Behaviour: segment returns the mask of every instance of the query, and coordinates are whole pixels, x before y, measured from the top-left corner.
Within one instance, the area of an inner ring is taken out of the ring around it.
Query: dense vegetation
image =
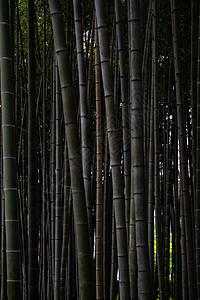
[[[80,300],[100,299],[109,300],[158,299],[198,299],[200,294],[200,108],[198,54],[198,2],[194,0],[187,4],[179,0],[164,1],[152,0],[73,1],[45,0],[0,0],[0,25],[1,117],[0,141],[1,225],[0,235],[1,247],[1,299],[30,299]]]

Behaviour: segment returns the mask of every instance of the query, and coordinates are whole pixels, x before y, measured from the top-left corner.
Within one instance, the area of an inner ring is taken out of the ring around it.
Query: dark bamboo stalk
[[[7,284],[6,277],[7,279],[6,270],[6,243],[5,224],[5,199],[3,193],[3,189],[1,191],[1,300],[6,300],[7,298]],[[1,175],[1,184],[2,188],[3,188],[2,183],[3,185],[3,172]],[[1,159],[2,161],[2,158]]]
[[[116,230],[115,220],[114,209],[112,211],[112,243],[111,264],[111,271],[110,288],[110,300],[112,300],[116,299],[117,293],[117,255]]]
[[[65,125],[68,148],[70,167],[70,172],[73,202],[74,222],[78,263],[79,287],[80,298],[84,300],[92,299],[93,295],[92,271],[91,254],[89,243],[88,226],[84,190],[82,170],[82,164],[80,155],[77,149],[80,149],[80,145],[78,137],[78,131],[76,119],[75,100],[72,82],[72,75],[71,66],[69,63],[68,53],[66,45],[65,35],[60,4],[58,1],[53,0],[49,0],[50,11],[53,26],[55,50],[57,58],[61,87]]]
[[[175,250],[175,263],[176,261],[175,268],[175,298],[177,299],[181,299],[181,248],[182,244],[181,240],[180,223],[180,200],[179,196],[178,179],[178,148],[177,143],[178,139],[177,132],[177,124],[176,111],[176,107],[174,110],[174,129],[172,138],[172,142],[174,146],[174,197],[175,217],[175,233],[176,237]]]
[[[60,286],[60,299],[64,299],[65,297],[66,284],[67,264],[68,249],[69,237],[69,214],[70,216],[69,208],[70,208],[69,204],[71,200],[70,184],[69,163],[68,157],[67,144],[66,139],[65,142],[65,148],[64,153],[65,157],[64,164],[64,202],[63,221],[63,225],[62,252],[61,257]]]
[[[123,161],[124,171],[125,203],[126,229],[127,233],[127,241],[128,243],[129,229],[129,223],[130,201],[130,179],[131,175],[130,164],[131,157],[130,134],[129,122],[128,101],[128,80],[127,75],[125,53],[124,44],[123,31],[122,22],[121,9],[121,5],[119,0],[115,0],[115,7],[116,27],[119,58],[120,70],[121,97],[122,107],[122,114],[123,148]]]
[[[96,173],[97,178],[96,189],[96,248],[96,289],[96,299],[103,299],[103,229],[103,224],[102,203],[102,134],[101,129],[102,131],[101,120],[101,88],[100,81],[101,83],[100,70],[99,44],[98,41],[98,32],[95,21],[95,75],[96,97],[96,150],[97,148],[96,160],[97,168]]]
[[[59,77],[58,68],[56,68],[56,166],[55,170],[56,182],[56,192],[55,215],[55,278],[54,282],[55,286],[54,294],[54,298],[58,300],[60,299],[60,274],[61,260],[62,238],[62,212],[63,208],[62,201],[62,139],[61,120],[62,108],[61,104],[62,102],[60,85],[60,81]]]
[[[20,250],[19,211],[18,200],[17,177],[16,154],[15,132],[16,134],[15,125],[14,93],[13,84],[13,71],[12,50],[10,26],[9,13],[9,5],[8,1],[1,0],[0,3],[0,48],[1,76],[1,98],[2,120],[2,134],[3,156],[3,185],[5,197],[5,219],[6,241],[7,272],[7,295],[9,300],[14,299],[22,299],[21,288],[21,271]]]
[[[195,165],[196,171],[196,187],[195,208],[195,216],[196,236],[196,256],[197,268],[196,266],[197,272],[197,289],[198,297],[200,297],[200,265],[199,261],[200,255],[200,226],[199,209],[200,189],[200,30],[199,28],[198,39],[198,71],[197,92],[197,111],[196,136],[197,140],[196,141],[196,167]]]
[[[196,195],[196,191],[195,186],[197,181],[196,178],[196,158],[197,158],[196,154],[197,132],[196,133],[197,117],[197,98],[198,100],[197,91],[197,69],[198,45],[198,3],[196,0],[192,0],[191,3],[191,93],[192,115],[192,158],[193,176],[192,180],[193,180],[194,193],[193,198],[195,199]],[[198,293],[199,293],[200,296],[200,290]]]
[[[100,51],[100,55],[102,76],[104,91],[106,114],[106,120],[108,136],[108,141],[109,145],[111,166],[112,173],[113,195],[114,209],[115,213],[116,225],[117,245],[118,253],[118,261],[120,277],[119,283],[120,287],[120,298],[129,298],[129,283],[128,264],[127,241],[126,236],[125,213],[125,208],[123,186],[123,179],[121,173],[120,166],[121,164],[120,159],[120,155],[118,130],[116,122],[116,118],[114,106],[114,88],[112,80],[112,74],[110,66],[109,47],[106,26],[104,19],[104,9],[103,4],[100,0],[95,0],[98,31]]]
[[[105,129],[104,136],[104,163],[103,161],[104,167],[104,174],[103,195],[103,283],[104,295],[104,299],[109,299],[109,290],[110,286],[109,282],[110,272],[110,267],[111,263],[110,256],[110,230],[111,232],[110,225],[110,213],[111,209],[110,208],[111,204],[109,200],[109,185],[110,181],[109,172],[109,156],[108,141],[106,129],[104,128]]]
[[[86,68],[84,59],[83,40],[82,20],[81,7],[81,0],[73,0],[74,14],[75,30],[76,38],[77,58],[78,66],[79,88],[79,107],[80,111],[79,113],[81,129],[81,145],[82,163],[83,175],[85,194],[87,213],[88,218],[89,234],[91,249],[93,248],[93,244],[92,221],[92,213],[91,190],[91,157],[92,157],[90,148],[89,147],[89,121],[88,117],[87,96]]]
[[[38,208],[37,185],[37,181],[36,146],[36,104],[36,94],[35,71],[35,41],[34,18],[34,14],[35,9],[34,5],[34,1],[30,0],[28,3],[28,221],[29,219],[28,226],[28,299],[34,299],[38,298],[38,217],[37,212]]]
[[[151,274],[149,262],[148,245],[148,230],[147,201],[145,191],[144,153],[143,126],[143,108],[142,77],[142,66],[141,43],[140,24],[141,26],[140,11],[140,4],[138,0],[130,2],[131,38],[131,68],[130,72],[131,78],[130,94],[131,102],[131,136],[132,146],[131,153],[132,177],[131,188],[134,198],[132,199],[131,210],[134,205],[135,213],[135,235],[137,259],[137,273],[138,297],[141,299],[146,299],[151,296]],[[134,235],[130,238],[134,239]],[[131,226],[131,219],[130,224]]]
[[[158,57],[157,59],[158,51],[158,0],[155,0],[154,3],[153,34],[153,45],[154,77],[153,87],[154,91],[154,182],[155,204],[155,217],[156,239],[156,251],[158,271],[159,291],[161,299],[164,299],[164,276],[162,248],[163,248],[162,237],[162,231],[161,208],[160,186],[159,163],[159,154],[160,156],[159,149],[159,113],[158,90]]]
[[[154,71],[152,74],[152,81],[151,96],[150,117],[149,148],[149,158],[148,160],[149,162],[148,190],[148,239],[149,253],[149,257],[151,272],[152,283],[153,283],[154,273],[154,201],[155,203],[154,196],[154,96],[153,91]],[[152,64],[153,64],[153,60],[152,59]]]
[[[183,195],[183,208],[185,225],[186,243],[187,266],[188,274],[188,280],[189,298],[193,300],[196,296],[195,277],[194,259],[193,234],[192,222],[191,209],[191,203],[189,200],[188,172],[188,159],[187,152],[186,133],[184,119],[183,103],[182,92],[182,83],[180,62],[179,51],[179,47],[178,45],[179,41],[177,21],[175,0],[171,0],[171,11],[172,23],[173,45],[175,60],[174,59],[175,72],[176,95],[177,115],[177,120],[179,141],[180,157],[181,183]]]
[[[54,58],[53,69],[53,85],[52,90],[53,88],[52,95],[52,111],[51,130],[51,134],[52,132],[51,139],[51,221],[50,219],[51,227],[51,265],[52,271],[51,269],[52,274],[53,290],[54,291],[55,268],[55,211],[56,191],[56,178],[55,174],[56,162],[56,65],[55,60]]]
[[[89,60],[88,64],[89,64],[88,68],[87,83],[87,100],[88,116],[90,119],[90,112],[92,100],[92,91],[93,75],[92,73],[93,69],[93,54],[94,40],[94,36],[95,18],[95,10],[93,7],[93,14],[92,27],[90,48],[89,55]]]

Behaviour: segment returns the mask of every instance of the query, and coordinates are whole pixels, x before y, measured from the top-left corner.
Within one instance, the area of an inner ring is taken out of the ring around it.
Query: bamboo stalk
[[[21,288],[21,272],[20,249],[19,215],[17,180],[16,155],[15,130],[15,118],[13,85],[12,48],[10,32],[9,13],[9,6],[8,1],[1,0],[0,3],[0,35],[1,39],[0,44],[1,81],[1,96],[2,118],[2,131],[3,153],[3,184],[5,196],[5,219],[6,241],[7,272],[7,295],[9,300],[16,299],[22,299]]]
[[[78,135],[78,131],[76,119],[75,100],[72,83],[72,73],[70,63],[69,65],[68,53],[66,45],[64,28],[61,9],[58,1],[53,0],[49,0],[50,10],[53,28],[55,49],[58,65],[61,87],[65,125],[68,148],[70,167],[70,172],[73,202],[74,222],[78,263],[79,287],[79,291],[81,299],[84,300],[92,299],[93,291],[91,253],[89,243],[88,226],[84,190],[82,170],[82,164],[80,155],[77,150],[80,149],[80,145]]]
[[[128,264],[127,241],[126,235],[125,214],[125,209],[123,185],[123,180],[120,168],[121,164],[120,159],[119,139],[114,105],[114,88],[112,80],[112,76],[110,64],[109,49],[106,27],[104,19],[104,11],[103,4],[100,0],[95,0],[96,13],[97,19],[98,32],[100,51],[100,55],[102,76],[104,91],[106,114],[106,120],[108,136],[108,141],[109,145],[111,166],[112,173],[113,195],[113,199],[116,223],[117,246],[118,254],[118,262],[120,278],[119,280],[120,290],[120,298],[128,299],[130,294]]]

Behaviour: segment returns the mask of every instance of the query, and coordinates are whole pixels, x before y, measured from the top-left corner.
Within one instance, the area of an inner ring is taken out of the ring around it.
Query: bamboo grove
[[[200,299],[200,60],[199,1],[192,0],[185,4],[180,0],[114,0],[110,1],[92,0],[0,0],[0,88],[1,92],[0,165],[1,221],[0,240],[0,270],[1,274],[0,295],[1,300],[54,300],[88,300],[185,299]]]

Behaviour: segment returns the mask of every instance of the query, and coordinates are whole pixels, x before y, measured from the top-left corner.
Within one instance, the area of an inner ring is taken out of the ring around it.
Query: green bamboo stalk
[[[144,46],[143,51],[142,68],[142,72],[143,94],[143,110],[144,136],[144,156],[145,176],[145,180],[146,188],[145,188],[148,194],[148,182],[150,173],[149,172],[149,158],[150,154],[149,153],[150,147],[148,141],[148,137],[150,137],[150,135],[151,125],[149,129],[148,123],[149,125],[151,121],[149,120],[151,112],[151,105],[149,100],[150,96],[148,95],[150,88],[149,89],[148,78],[148,71],[149,73],[148,65],[150,44],[151,38],[150,40],[151,34],[152,23],[153,11],[153,1],[151,0],[149,1],[148,14],[146,28]]]
[[[120,77],[121,91],[122,113],[122,120],[123,142],[123,157],[124,171],[125,203],[126,228],[127,234],[127,242],[129,242],[128,235],[129,237],[129,225],[130,203],[130,180],[131,176],[130,163],[131,158],[130,133],[129,123],[128,100],[128,82],[126,65],[125,52],[123,33],[122,21],[121,10],[121,5],[119,0],[115,0],[115,6],[116,28],[117,36],[118,50],[120,69]]]
[[[79,87],[79,107],[80,111],[79,113],[81,129],[81,145],[82,163],[84,186],[87,211],[89,230],[89,235],[90,239],[91,249],[93,248],[93,244],[92,221],[92,212],[91,189],[91,169],[90,171],[91,165],[91,152],[89,146],[89,121],[88,117],[87,96],[86,68],[85,65],[83,43],[83,34],[82,23],[81,4],[81,0],[73,0],[74,15],[75,29],[76,39],[77,59],[78,65]]]
[[[71,200],[70,185],[69,163],[68,157],[67,144],[67,143],[65,140],[65,149],[64,174],[64,202],[63,221],[63,225],[62,252],[61,257],[60,286],[60,299],[64,299],[65,295],[66,284],[67,264],[68,249],[69,235],[69,204]]]
[[[130,289],[130,298],[131,300],[138,299],[137,275],[137,263],[136,242],[136,234],[135,213],[135,209],[134,190],[134,186],[133,181],[134,183],[133,170],[133,161],[132,152],[133,154],[132,143],[131,145],[131,193],[130,200],[129,229],[129,267]],[[130,93],[130,103],[131,101],[131,81],[133,70],[134,69],[130,66],[133,65],[132,58],[133,60],[131,48],[132,45],[131,40],[132,42],[133,23],[132,14],[131,9],[132,11],[132,5],[131,1],[127,1],[128,7],[128,20],[129,20],[128,24],[129,46],[129,71]]]
[[[171,282],[169,279],[170,286],[169,284],[169,288],[171,285],[171,289],[169,289],[169,297],[175,298],[175,269],[174,267],[176,263],[175,260],[175,211],[173,205],[170,205],[170,225],[171,226],[170,230],[172,246],[172,255],[171,253],[170,258],[172,266],[172,273],[170,274],[171,276]],[[170,264],[170,261],[167,262]],[[167,298],[167,296],[164,297]],[[173,195],[172,196],[173,198]],[[169,274],[168,275],[169,277]]]
[[[6,249],[5,230],[5,199],[3,191],[3,164],[2,145],[2,128],[0,128],[0,191],[1,199],[0,204],[1,210],[0,212],[1,216],[1,220],[0,225],[1,223],[0,243],[1,247],[0,248],[1,269],[0,270],[1,281],[0,282],[1,286],[0,291],[0,296],[2,300],[6,300],[7,299],[7,295],[6,276]],[[2,119],[2,114],[0,111],[0,116]]]
[[[28,145],[27,140],[27,116],[28,114],[27,105],[26,105],[28,101],[27,98],[27,93],[24,93],[23,88],[24,83],[23,78],[23,74],[21,74],[20,83],[21,110],[22,119],[21,124],[21,134],[20,138],[21,142],[21,174],[22,178],[21,187],[21,202],[20,200],[21,207],[20,207],[22,223],[22,232],[23,238],[22,236],[23,258],[22,263],[23,267],[22,271],[23,277],[23,300],[27,300],[28,294],[28,254],[27,256],[28,250],[28,239],[27,232],[28,234],[27,221],[27,167],[28,163],[27,161],[28,157],[27,152]],[[19,154],[18,156],[18,164],[20,163],[19,158]],[[20,150],[19,148],[18,152],[18,154]],[[23,98],[25,98],[24,100],[23,102]]]
[[[182,201],[180,206],[181,216],[181,260],[182,272],[181,276],[182,284],[182,300],[183,298],[185,300],[189,298],[188,279],[187,261],[186,246],[186,242],[185,225],[185,221],[183,208],[183,204]],[[181,193],[182,195],[182,192]]]
[[[69,233],[68,253],[67,270],[67,280],[66,278],[67,284],[66,283],[67,289],[67,295],[66,299],[69,300],[73,299],[72,298],[73,290],[72,284],[73,286],[73,258],[72,239],[72,228],[71,231]],[[71,221],[72,223],[72,220]]]
[[[119,121],[120,118],[119,113],[119,98],[120,100],[119,93],[119,80],[118,63],[119,58],[118,55],[118,44],[116,39],[115,53],[114,62],[115,60],[114,67],[114,103],[115,107],[116,117]],[[120,122],[121,124],[121,119]]]
[[[109,196],[109,158],[108,141],[106,129],[104,127],[104,163],[103,161],[104,169],[104,174],[103,195],[103,283],[104,295],[104,299],[108,299],[109,297],[109,290],[110,286],[109,281],[110,267],[111,263],[110,258],[110,244],[109,240],[110,232],[110,227],[111,227],[109,222],[110,214],[111,209],[109,210],[111,203]]]
[[[93,67],[93,54],[94,40],[94,36],[95,18],[95,9],[93,9],[93,14],[92,27],[90,48],[89,55],[89,60],[88,64],[89,64],[88,68],[87,91],[87,100],[88,114],[89,119],[90,117],[90,113],[92,98],[92,92],[93,74],[92,75]]]
[[[95,20],[95,76],[96,98],[96,156],[96,165],[97,163],[96,172],[97,176],[96,191],[96,246],[95,244],[96,253],[95,251],[96,257],[96,299],[103,299],[103,241],[103,230],[102,232],[103,227],[102,200],[102,134],[101,129],[102,131],[101,124],[101,90],[100,63],[99,50],[98,35],[98,31],[96,25],[96,18]]]
[[[172,172],[171,173],[172,167],[172,150],[171,145],[168,144],[168,154],[167,153],[168,161],[167,175],[166,190],[166,194],[165,213],[165,222],[164,229],[165,227],[164,234],[164,246],[165,250],[164,257],[164,276],[165,294],[165,299],[169,299],[170,294],[169,279],[169,270],[170,250],[170,201],[172,197],[172,188],[171,184]],[[168,142],[169,144],[169,136],[168,138]]]
[[[148,158],[149,163],[148,190],[148,238],[149,258],[151,271],[151,275],[152,281],[153,283],[154,273],[154,108],[153,101],[154,103],[153,91],[154,71],[152,74],[152,80],[151,97],[150,116],[150,120],[149,141],[149,160]],[[153,60],[152,61],[152,65],[154,65],[153,64]],[[154,67],[152,66],[152,71]]]
[[[128,257],[127,248],[126,228],[125,221],[125,211],[123,179],[121,173],[120,167],[121,165],[120,158],[120,154],[118,134],[118,130],[116,120],[114,105],[114,89],[112,79],[112,75],[109,60],[109,48],[106,27],[104,19],[104,11],[103,4],[100,0],[95,0],[96,13],[97,19],[98,33],[99,39],[100,53],[101,67],[104,91],[105,102],[106,116],[106,120],[108,136],[108,141],[109,145],[111,166],[112,173],[113,195],[113,199],[116,223],[117,246],[118,254],[119,277],[120,293],[120,298],[128,299],[130,291],[129,284]]]
[[[69,215],[70,221],[70,231],[69,236],[68,251],[67,276],[67,285],[66,283],[67,291],[67,295],[66,300],[76,300],[78,297],[78,293],[76,285],[76,271],[75,264],[76,266],[75,257],[76,256],[75,249],[74,230],[74,225],[72,211],[72,207],[71,207],[70,208],[70,217]],[[72,206],[72,201],[70,205],[70,206]]]
[[[198,85],[197,80],[197,75],[198,67],[197,69],[198,62],[197,64],[198,52],[198,5],[198,1],[196,0],[192,0],[191,3],[191,93],[192,115],[192,156],[193,176],[192,181],[193,179],[194,193],[194,200],[196,196],[196,191],[195,187],[196,183],[196,153],[197,135],[196,128],[197,124],[196,124],[198,116],[197,113],[197,87]],[[200,288],[199,289],[198,287],[199,291],[198,293],[200,297]],[[198,284],[196,285],[200,285],[200,283]]]
[[[49,166],[46,178],[47,182],[47,221],[46,231],[47,241],[48,245],[47,243],[47,270],[46,274],[47,280],[47,299],[49,299],[53,298],[53,287],[51,267],[51,243],[48,242],[51,241],[51,226],[50,222],[51,218],[50,214],[51,210],[50,203],[50,187],[48,177],[49,179],[50,173],[50,164]]]
[[[19,23],[19,18],[17,18],[16,27],[16,55],[15,72],[15,105],[15,125],[16,123],[18,127],[18,103],[19,91],[20,87],[19,84],[20,80],[19,75],[20,77],[19,59],[19,29],[18,31]],[[20,115],[19,113],[19,117],[20,119]],[[19,122],[20,124],[20,120],[19,118]]]
[[[130,77],[132,76],[130,76],[131,56],[131,24],[130,7],[130,0],[127,0],[127,8],[128,24],[128,80],[129,84],[128,87],[128,91],[129,93],[127,94],[130,94],[130,79],[131,81]],[[130,100],[129,101],[130,103]]]
[[[136,237],[135,214],[134,192],[134,186],[135,185],[131,184],[131,191],[130,208],[130,212],[129,231],[129,268],[130,288],[130,298],[131,300],[138,299],[137,277],[137,263],[136,244]],[[133,166],[131,166],[131,182],[133,182]]]
[[[145,39],[143,52],[142,69],[142,75],[144,87],[144,99],[146,99],[145,94],[145,89],[147,93],[147,79],[148,72],[147,74],[148,69],[148,65],[149,49],[150,45],[151,29],[153,13],[153,1],[151,0],[149,2],[148,13],[146,29],[145,35]]]
[[[16,6],[16,56],[15,71],[16,75],[15,80],[15,124],[18,123],[17,128],[21,127],[20,131],[16,133],[17,135],[17,140],[19,137],[18,162],[18,186],[20,187],[19,196],[19,208],[20,212],[21,224],[21,232],[22,266],[23,285],[22,290],[23,300],[27,300],[28,296],[28,279],[27,275],[28,259],[27,250],[28,252],[27,237],[27,191],[27,187],[26,182],[27,174],[26,169],[27,163],[26,159],[27,157],[25,149],[28,146],[26,137],[25,128],[27,114],[27,93],[24,93],[23,88],[25,84],[23,71],[20,67],[20,24],[18,3],[17,1]]]
[[[62,108],[61,103],[62,99],[61,96],[60,83],[58,71],[57,67],[56,78],[56,167],[55,171],[56,177],[56,193],[55,216],[55,276],[54,285],[55,283],[54,298],[59,300],[60,296],[60,272],[61,260],[62,238],[62,212],[63,208],[62,203],[62,141],[61,118]]]
[[[8,1],[0,0],[0,53],[1,75],[1,94],[2,116],[2,128],[3,150],[3,182],[5,197],[5,216],[6,238],[7,273],[7,292],[8,300],[15,299],[22,299],[21,288],[21,273],[20,250],[19,222],[18,203],[17,177],[16,160],[15,128],[15,121],[14,98],[13,88],[12,59],[11,57],[12,53],[11,47],[12,47],[10,34],[9,11],[9,5]]]
[[[187,265],[188,275],[188,279],[189,299],[195,299],[196,295],[195,278],[194,256],[193,229],[192,224],[191,207],[191,203],[189,197],[188,172],[188,158],[187,151],[186,132],[184,120],[183,102],[182,91],[182,83],[180,62],[179,51],[179,41],[177,20],[176,11],[176,7],[175,0],[171,0],[171,10],[172,26],[173,42],[173,46],[175,61],[174,59],[175,74],[176,94],[177,116],[178,134],[179,138],[180,160],[181,179],[181,183],[183,194],[183,208],[185,225],[186,245]]]
[[[7,294],[6,269],[6,243],[5,226],[5,199],[3,194],[3,190],[1,190],[1,300],[7,300]],[[1,186],[3,189],[3,173],[2,171],[1,178]],[[1,165],[3,161],[1,156]]]
[[[197,92],[197,114],[196,135],[196,139],[197,137],[196,146],[196,188],[195,209],[195,214],[196,244],[196,254],[197,260],[196,258],[197,264],[197,268],[196,266],[197,272],[197,287],[198,297],[200,297],[200,260],[199,262],[200,254],[200,219],[199,215],[200,191],[200,30],[199,28],[198,39],[198,71]]]
[[[55,59],[54,57],[53,66],[53,85],[52,90],[53,88],[52,95],[52,109],[51,130],[51,134],[52,132],[51,139],[51,222],[51,245],[52,275],[52,282],[54,283],[55,271],[55,209],[56,189],[56,178],[55,174],[56,162],[56,72]],[[53,285],[53,291],[54,289],[54,284]]]
[[[178,149],[177,144],[178,140],[177,133],[176,110],[176,107],[174,113],[174,129],[172,132],[172,141],[174,149],[173,148],[174,156],[174,196],[175,216],[175,233],[176,237],[175,250],[175,263],[176,261],[175,268],[175,298],[180,300],[181,298],[181,271],[180,273],[181,267],[181,244],[183,243],[180,243],[181,238],[180,227],[180,201],[178,193]]]
[[[112,74],[114,74],[114,63],[112,63],[116,61],[114,59],[114,55],[116,44],[116,24],[115,19],[113,16],[112,27],[112,35],[111,39],[110,52],[110,66]],[[115,98],[114,100],[114,105],[115,103]]]
[[[114,207],[112,210],[112,239],[111,250],[112,248],[111,257],[111,271],[110,288],[110,300],[115,300],[117,295],[117,249],[116,232],[116,226],[115,222]]]
[[[154,102],[154,183],[155,205],[155,218],[156,240],[156,252],[158,272],[159,291],[161,299],[164,299],[164,276],[162,248],[163,247],[162,238],[162,232],[161,211],[161,207],[160,186],[159,163],[159,154],[160,156],[159,147],[159,113],[158,90],[158,33],[158,2],[159,1],[155,0],[153,10],[154,14],[153,23],[153,56],[154,80],[153,84]]]
[[[47,264],[47,179],[47,154],[46,125],[47,119],[46,115],[47,111],[47,103],[46,105],[47,100],[46,89],[46,13],[45,0],[43,0],[43,35],[44,33],[43,40],[43,56],[42,79],[41,94],[42,102],[42,141],[41,145],[42,153],[41,161],[42,171],[42,224],[42,294],[43,300],[47,299],[47,269],[48,271]]]
[[[37,171],[36,148],[36,105],[36,94],[35,71],[35,41],[34,18],[34,1],[29,0],[28,5],[28,298],[29,300],[38,298],[38,213],[38,208],[37,185]]]
[[[145,193],[145,184],[144,161],[143,116],[143,105],[142,101],[143,97],[142,88],[142,67],[141,44],[140,19],[140,14],[139,1],[135,0],[130,2],[131,38],[131,57],[130,66],[131,84],[130,88],[131,108],[131,135],[132,147],[131,160],[132,174],[131,189],[133,194],[131,208],[134,207],[135,211],[135,238],[137,257],[137,271],[138,297],[141,299],[149,299],[151,296],[151,274],[149,262],[148,245],[148,230],[147,201]],[[134,217],[132,214],[132,220]],[[131,219],[130,224],[131,226]]]
[[[80,149],[80,145],[78,135],[78,131],[76,119],[75,100],[72,82],[72,73],[66,45],[64,27],[63,25],[62,14],[59,1],[49,0],[50,10],[53,28],[55,50],[57,58],[61,87],[65,124],[66,134],[68,146],[72,192],[73,203],[74,221],[75,232],[78,263],[79,289],[80,297],[82,300],[87,299],[92,299],[93,295],[92,270],[91,255],[89,243],[88,227],[86,207],[84,192],[81,157],[77,150]]]

